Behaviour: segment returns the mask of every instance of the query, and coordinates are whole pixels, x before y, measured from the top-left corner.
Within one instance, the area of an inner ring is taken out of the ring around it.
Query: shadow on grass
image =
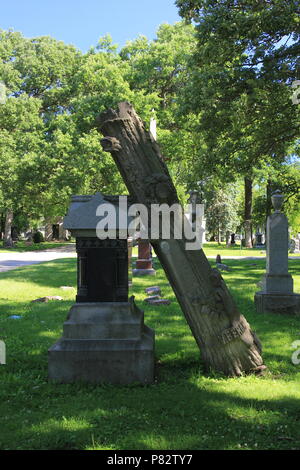
[[[47,383],[47,350],[61,336],[63,323],[73,300],[40,304],[32,304],[18,299],[14,302],[0,301],[0,336],[7,342],[8,365],[0,369],[0,449],[85,449],[89,448],[110,449],[167,449],[228,449],[232,448],[271,449],[300,449],[300,402],[295,396],[296,379],[299,375],[299,367],[293,366],[285,345],[300,328],[299,318],[255,314],[249,294],[255,291],[253,286],[246,289],[250,279],[259,279],[262,274],[262,266],[244,267],[238,260],[227,262],[236,269],[224,275],[243,312],[259,335],[265,349],[264,357],[266,364],[272,364],[270,374],[261,378],[226,379],[216,375],[203,375],[198,349],[176,301],[167,307],[150,307],[143,303],[145,286],[160,285],[168,297],[173,299],[174,295],[160,268],[155,278],[135,279],[132,292],[137,295],[137,302],[145,311],[145,323],[156,330],[157,377],[155,385],[145,387],[141,386],[121,387],[105,385],[97,386],[79,384],[63,385]],[[29,282],[58,289],[61,285],[76,285],[76,259],[62,259],[1,274],[0,279],[8,279],[14,282]],[[8,320],[9,314],[22,314],[22,320]],[[273,371],[283,373],[281,378],[272,375]]]
[[[63,285],[74,286],[76,285],[76,265],[77,261],[76,258],[62,258],[64,259],[59,259],[48,262],[27,266],[6,272],[0,274],[0,280],[4,280],[7,279],[13,282],[31,282],[35,284],[47,287],[59,287]]]
[[[175,385],[170,384],[141,387],[84,386],[56,385],[49,385],[49,394],[44,396],[44,411],[33,410],[33,414],[22,427],[22,432],[18,436],[17,445],[24,449],[84,449],[91,448],[128,450],[183,449],[187,450],[208,449],[250,448],[271,449],[300,449],[299,423],[300,419],[300,401],[286,396],[275,400],[254,399],[241,397],[235,394],[197,385],[180,381]]]

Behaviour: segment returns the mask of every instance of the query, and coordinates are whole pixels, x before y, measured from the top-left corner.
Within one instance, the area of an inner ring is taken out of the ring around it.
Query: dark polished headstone
[[[128,300],[128,251],[127,240],[109,240],[102,240],[95,238],[84,237],[76,239],[76,247],[78,255],[78,293],[76,299],[77,302],[125,302]]]

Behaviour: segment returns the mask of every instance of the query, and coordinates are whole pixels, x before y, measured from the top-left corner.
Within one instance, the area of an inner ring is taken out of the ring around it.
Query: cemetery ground
[[[20,252],[35,251],[39,251],[52,249],[56,249],[69,245],[69,242],[50,242],[34,243],[28,244],[28,242],[22,241],[17,241],[15,245],[13,247],[9,248],[4,247],[2,243],[0,246],[0,254],[3,253]]]
[[[134,278],[134,283],[130,293],[135,295],[137,303],[145,312],[145,323],[156,331],[156,382],[149,386],[134,385],[125,386],[75,384],[65,385],[49,383],[47,377],[47,349],[60,338],[63,324],[69,309],[74,302],[76,279],[76,259],[61,259],[39,265],[29,266],[0,274],[0,338],[6,342],[8,364],[0,366],[0,449],[99,449],[124,450],[271,449],[300,449],[300,365],[292,365],[292,342],[300,339],[300,317],[262,314],[255,314],[253,295],[259,289],[256,285],[265,270],[265,260],[225,260],[231,271],[222,273],[239,307],[263,343],[263,357],[268,370],[264,376],[247,376],[239,378],[227,378],[215,373],[203,373],[198,349],[158,260],[154,259],[154,266],[157,271],[156,277]],[[163,297],[173,301],[169,306],[152,306],[142,302],[146,296],[144,289],[152,285],[160,285]],[[288,262],[295,285],[295,292],[300,292],[300,259]],[[47,295],[60,295],[64,300],[45,303],[30,303],[35,299]],[[74,286],[73,290],[62,290],[60,286]],[[20,315],[21,319],[11,319],[11,315]]]

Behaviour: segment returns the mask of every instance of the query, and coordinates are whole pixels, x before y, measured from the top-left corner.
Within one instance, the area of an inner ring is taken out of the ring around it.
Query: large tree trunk
[[[3,240],[4,239],[5,223],[5,213],[2,212],[0,216],[0,240]]]
[[[245,246],[249,248],[253,248],[252,239],[252,187],[253,181],[249,178],[245,177],[244,181],[245,187],[245,212],[244,217],[245,239]]]
[[[5,223],[4,242],[4,246],[6,247],[10,247],[13,245],[12,238],[12,233],[11,235],[12,230],[13,216],[13,211],[11,210],[7,210],[6,215]]]
[[[240,314],[219,272],[211,268],[203,250],[186,251],[186,239],[179,239],[151,239],[151,243],[164,269],[202,354],[203,360],[207,370],[213,369],[230,376],[239,376],[246,372],[260,371],[264,369],[259,341],[251,329],[245,318]],[[150,205],[166,203],[170,205],[178,202],[177,194],[157,144],[145,127],[133,108],[127,103],[121,103],[116,111],[110,109],[99,117],[98,126],[105,137],[101,142],[104,150],[111,153],[131,194],[137,202],[143,204],[150,210]]]

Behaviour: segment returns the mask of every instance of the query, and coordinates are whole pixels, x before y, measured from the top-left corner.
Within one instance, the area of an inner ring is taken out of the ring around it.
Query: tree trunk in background
[[[9,247],[11,247],[13,243],[12,242],[12,235],[11,235],[13,219],[13,211],[9,209],[10,210],[7,210],[5,222],[4,242],[4,246]]]
[[[3,213],[1,213],[0,220],[0,240],[3,240],[4,236],[5,226],[5,214]]]
[[[249,248],[252,248],[253,244],[252,243],[252,187],[253,181],[249,178],[245,177],[244,179],[245,191],[245,208],[244,217],[245,239],[245,246]]]
[[[178,219],[174,216],[172,220],[170,239],[151,239],[151,243],[163,267],[202,354],[202,358],[207,370],[213,369],[230,376],[239,376],[247,372],[259,372],[265,368],[261,356],[260,342],[245,319],[238,310],[219,272],[211,267],[202,249],[187,251],[186,246],[187,239],[174,239],[174,225]],[[158,145],[149,132],[146,131],[143,123],[129,103],[120,103],[117,111],[110,109],[99,117],[97,124],[105,138],[101,140],[102,148],[111,154],[115,161],[131,195],[136,202],[145,205],[149,212],[152,204],[170,204],[179,203],[176,191]]]

